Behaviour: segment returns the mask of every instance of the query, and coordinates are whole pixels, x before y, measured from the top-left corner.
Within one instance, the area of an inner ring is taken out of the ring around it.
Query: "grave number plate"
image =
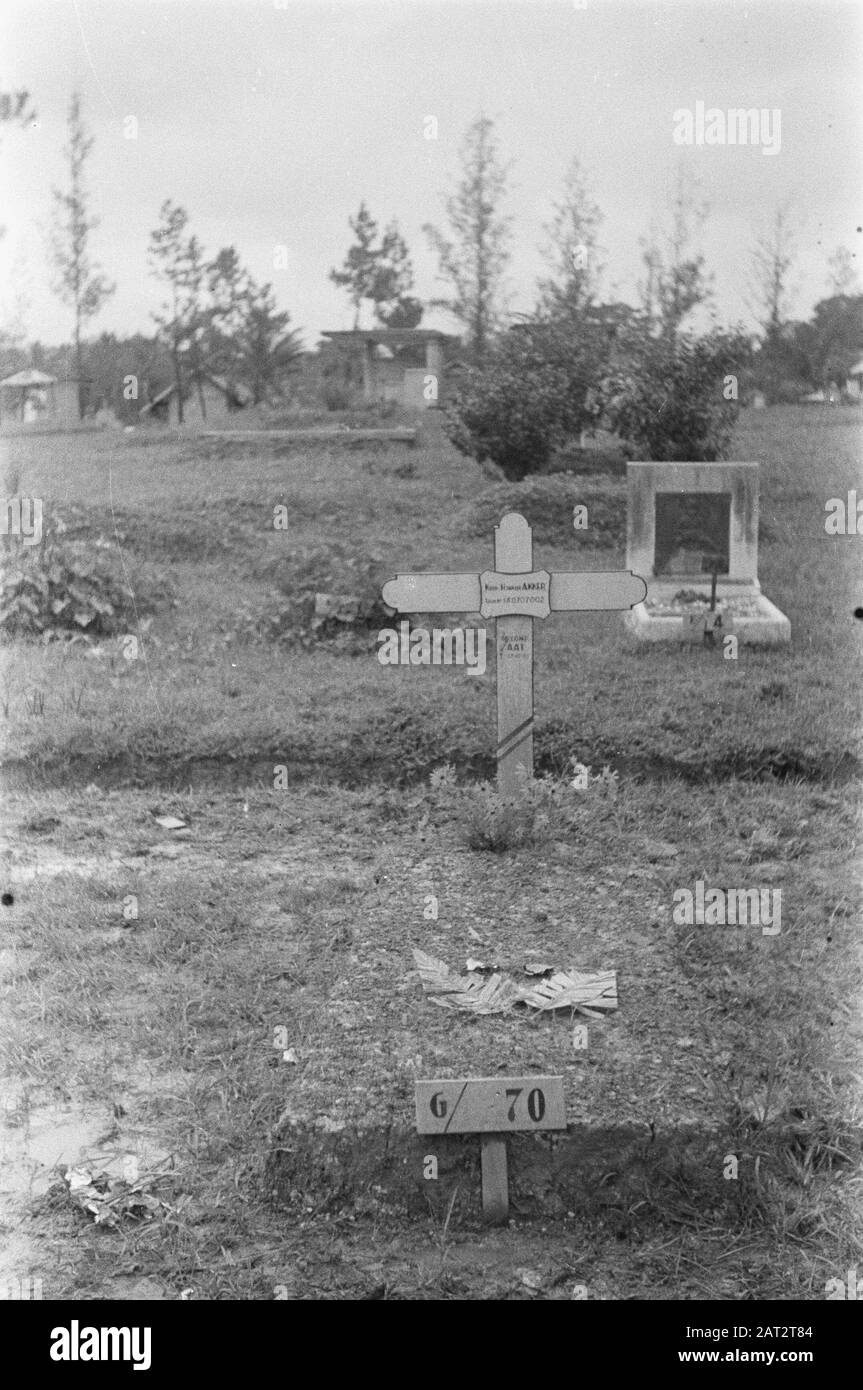
[[[421,1134],[465,1133],[500,1133],[510,1131],[553,1130],[566,1128],[563,1086],[563,1078],[559,1076],[527,1076],[434,1080],[417,1082],[415,1095],[417,1132]]]

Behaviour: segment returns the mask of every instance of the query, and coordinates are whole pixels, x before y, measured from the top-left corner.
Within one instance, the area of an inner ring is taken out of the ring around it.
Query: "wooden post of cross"
[[[529,779],[533,774],[534,693],[533,688],[533,617],[519,614],[498,617],[496,625],[496,664],[498,688],[497,713],[497,773],[499,791],[510,795],[518,789],[520,776]],[[533,567],[532,529],[520,514],[508,513],[495,529],[494,557],[495,569],[499,574],[530,575]],[[538,580],[544,585],[547,603],[548,575],[544,570]],[[541,589],[527,591],[543,593]]]
[[[629,570],[549,573],[545,570],[533,571],[532,530],[523,515],[508,512],[495,529],[494,570],[476,574],[399,574],[382,587],[383,601],[398,612],[476,613],[496,621],[497,681],[497,766],[499,791],[514,794],[522,780],[533,776],[533,622],[557,611],[624,610],[643,601],[648,591],[645,580]]]

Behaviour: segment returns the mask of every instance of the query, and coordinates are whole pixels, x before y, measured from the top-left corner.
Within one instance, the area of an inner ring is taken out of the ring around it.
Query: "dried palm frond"
[[[497,973],[486,979],[455,975],[445,963],[415,948],[413,954],[425,992],[436,1005],[485,1015],[504,1012],[521,1002],[536,1011],[570,1007],[592,1018],[600,1018],[602,1010],[617,1009],[616,972],[610,971],[588,974],[575,971],[559,972],[526,988]]]
[[[522,1001],[530,1007],[539,1010],[555,1009],[568,1007],[577,1009],[591,1017],[602,1017],[595,1011],[612,1010],[618,1007],[616,971],[609,971],[590,974],[570,970],[554,974],[550,979],[540,980],[521,996]]]
[[[455,975],[445,963],[414,948],[413,954],[425,992],[438,1006],[454,1008],[485,1014],[504,1012],[518,999],[519,991],[513,983],[496,973],[489,978],[469,978]]]

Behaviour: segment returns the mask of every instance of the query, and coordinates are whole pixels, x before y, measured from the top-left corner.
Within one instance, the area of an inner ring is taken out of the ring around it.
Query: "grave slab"
[[[759,497],[758,464],[751,462],[633,462],[628,464],[627,565],[645,578],[649,589],[645,599],[624,616],[624,622],[640,642],[683,642],[690,640],[689,617],[709,611],[714,573],[716,607],[726,631],[733,631],[740,644],[774,646],[790,642],[790,621],[762,592],[758,576],[758,531]]]

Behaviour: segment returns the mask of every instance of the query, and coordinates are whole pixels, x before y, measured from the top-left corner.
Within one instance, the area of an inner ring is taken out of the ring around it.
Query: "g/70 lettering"
[[[546,1106],[544,1092],[539,1088],[534,1088],[528,1094],[526,1104],[528,1117],[535,1123],[541,1122],[545,1114]],[[430,1109],[433,1116],[437,1119],[444,1119],[448,1112],[448,1101],[442,1092],[436,1092],[430,1099]],[[524,1088],[508,1088],[505,1094],[510,1103],[506,1113],[509,1123],[515,1123],[517,1119],[516,1108],[519,1097],[523,1094]]]

